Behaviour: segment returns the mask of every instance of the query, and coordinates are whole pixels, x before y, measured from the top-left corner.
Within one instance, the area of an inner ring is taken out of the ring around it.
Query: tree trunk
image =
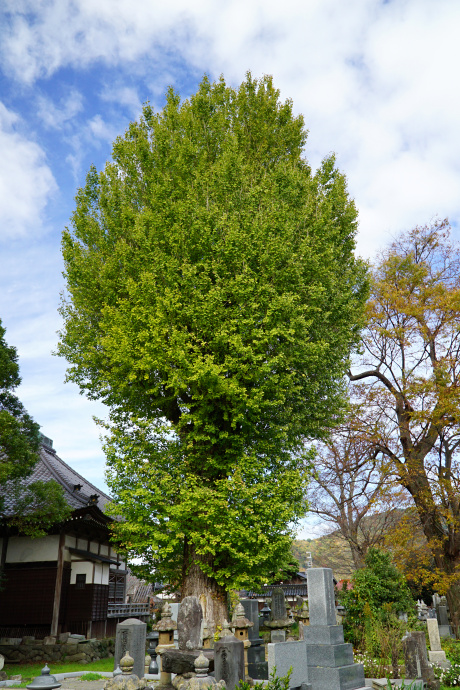
[[[196,596],[199,600],[203,610],[203,617],[207,622],[209,631],[214,632],[218,626],[222,626],[224,620],[228,620],[229,612],[228,614],[227,592],[225,588],[217,583],[215,579],[205,574],[200,567],[200,563],[205,563],[212,566],[212,556],[208,555],[204,556],[196,553],[194,546],[186,540],[184,546],[184,562],[182,574],[182,583],[181,592],[182,598],[189,596]]]

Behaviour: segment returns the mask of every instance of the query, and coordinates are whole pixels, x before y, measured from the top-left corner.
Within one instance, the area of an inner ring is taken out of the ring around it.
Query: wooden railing
[[[117,604],[110,604],[109,602],[107,617],[118,617],[145,616],[149,615],[149,603],[139,603]]]

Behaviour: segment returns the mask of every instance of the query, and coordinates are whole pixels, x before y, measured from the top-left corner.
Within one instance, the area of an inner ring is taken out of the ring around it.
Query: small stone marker
[[[197,597],[193,596],[188,596],[183,599],[179,607],[177,618],[178,640],[178,646],[180,650],[190,650],[200,648],[201,644],[201,627],[203,616],[202,607]]]
[[[438,689],[440,685],[440,681],[436,680],[434,674],[432,667],[429,665],[425,637],[425,633],[415,631],[406,635],[403,639],[403,645],[405,661],[406,677],[414,679],[422,678],[427,683],[428,687],[434,690]]]
[[[240,680],[244,680],[244,645],[242,641],[236,639],[230,630],[228,622],[225,622],[221,638],[214,646],[214,655],[215,677],[217,681],[225,681],[227,690],[233,690],[239,684]]]
[[[439,633],[440,637],[452,637],[452,632],[449,623],[448,615],[447,610],[447,605],[441,603],[436,606],[437,619],[439,626]]]
[[[116,637],[114,661],[114,669],[119,665],[121,660],[125,655],[129,651],[134,660],[133,673],[140,678],[144,678],[144,663],[146,644],[146,623],[134,618],[130,618],[117,624],[116,629]]]
[[[0,655],[0,670],[2,670],[4,666],[4,657],[1,653]]]
[[[289,684],[289,688],[298,688],[303,685],[306,690],[312,688],[308,683],[308,671],[306,646],[303,641],[295,641],[293,642],[269,643],[267,647],[268,651],[268,669],[270,677],[275,668],[277,677],[283,677],[287,675],[291,667],[292,669]]]

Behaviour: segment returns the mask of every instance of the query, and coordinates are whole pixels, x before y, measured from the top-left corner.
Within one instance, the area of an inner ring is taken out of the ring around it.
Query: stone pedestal
[[[307,653],[304,641],[293,641],[295,642],[268,643],[268,666],[269,676],[276,668],[276,675],[279,677],[285,677],[291,668],[290,689],[299,688],[303,690],[315,690],[314,686],[310,684],[309,669],[307,662]]]
[[[308,680],[314,690],[357,690],[365,687],[365,682],[363,664],[353,664],[353,652],[352,645],[344,643],[343,626],[336,623],[335,597],[332,570],[328,568],[309,568],[307,572],[308,597],[310,620],[310,625],[303,628],[308,670]]]

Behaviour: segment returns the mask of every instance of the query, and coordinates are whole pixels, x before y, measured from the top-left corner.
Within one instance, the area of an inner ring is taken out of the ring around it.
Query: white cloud
[[[37,232],[40,228],[40,219],[50,197],[55,191],[57,187],[52,173],[46,162],[45,153],[39,145],[28,139],[18,130],[19,118],[0,102],[0,240],[24,235],[32,231]]]
[[[26,84],[68,65],[77,68],[103,61],[108,65],[154,71],[146,76],[157,89],[174,81],[174,55],[185,61],[190,69],[209,72],[213,78],[222,72],[230,82],[238,83],[249,68],[255,76],[271,72],[284,97],[292,97],[297,111],[303,112],[310,132],[308,156],[315,167],[330,150],[337,152],[340,167],[347,173],[351,190],[361,211],[362,247],[372,246],[386,229],[394,230],[420,221],[423,214],[460,217],[460,201],[456,190],[460,183],[460,139],[456,133],[460,110],[460,92],[455,88],[460,51],[456,33],[460,18],[460,6],[453,0],[406,0],[402,2],[319,0],[286,0],[282,4],[273,0],[233,0],[225,4],[206,0],[172,0],[166,4],[123,0],[23,0],[19,3],[8,0],[12,18],[3,36],[3,65]],[[87,125],[87,135],[97,140],[111,140],[117,132],[98,114]],[[135,88],[120,77],[116,91],[120,102],[138,112],[139,98]],[[49,118],[56,123],[64,121],[71,109],[70,103],[50,112]],[[78,153],[73,153],[72,165],[78,168]],[[110,100],[110,88],[104,88],[103,97]]]
[[[83,110],[83,99],[81,93],[73,88],[65,99],[61,99],[60,106],[56,106],[50,99],[43,96],[39,96],[38,101],[38,116],[49,129],[61,129],[68,121],[73,119],[79,113]]]

